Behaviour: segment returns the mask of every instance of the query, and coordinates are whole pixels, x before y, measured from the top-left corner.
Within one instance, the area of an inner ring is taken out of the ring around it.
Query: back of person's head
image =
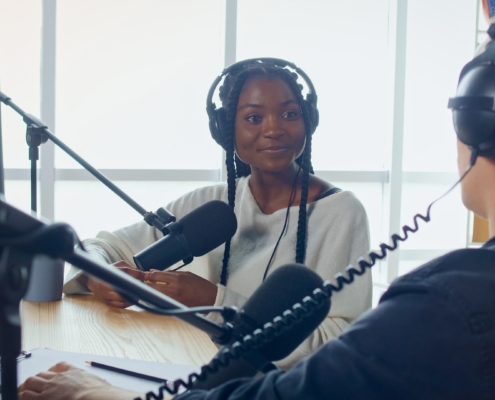
[[[449,106],[453,111],[453,121],[458,140],[458,163],[460,174],[468,167],[473,166],[472,170],[462,182],[462,198],[466,207],[483,218],[487,218],[490,211],[487,205],[495,199],[495,40],[495,24],[492,24],[488,30],[489,38],[477,50],[473,59],[464,66],[460,74],[456,96],[449,100]]]
[[[455,130],[460,141],[468,146],[480,156],[491,158],[495,158],[495,47],[495,41],[489,41],[486,45],[485,49],[470,62],[464,66],[460,76],[456,96],[449,101],[449,107],[453,109],[453,118]],[[493,25],[491,34],[495,36],[495,25]]]

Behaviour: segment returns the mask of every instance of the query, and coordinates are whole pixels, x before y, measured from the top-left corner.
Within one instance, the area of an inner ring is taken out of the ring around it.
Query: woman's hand
[[[109,306],[119,308],[128,308],[131,304],[123,298],[111,287],[105,283],[96,279],[87,276],[87,280],[86,284],[89,290],[100,300]],[[113,264],[117,268],[135,278],[143,282],[148,279],[149,272],[140,271],[122,260]]]
[[[132,399],[141,395],[140,394],[131,392],[113,387],[104,380],[90,373],[64,362],[60,362],[47,371],[29,378],[19,387],[18,391],[20,400],[89,400],[115,400]]]
[[[204,306],[210,306],[214,305],[217,293],[217,287],[213,283],[190,272],[174,271],[163,271],[152,270],[148,278],[150,282],[146,283],[153,288],[189,307]]]

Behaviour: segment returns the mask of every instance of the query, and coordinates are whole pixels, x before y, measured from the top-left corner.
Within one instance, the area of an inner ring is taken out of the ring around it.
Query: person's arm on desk
[[[142,394],[113,387],[104,380],[90,373],[63,362],[61,362],[49,369],[49,371],[40,373],[33,377],[28,378],[19,388],[19,400],[29,400],[33,399],[40,400],[117,400],[133,399],[137,397],[146,397]],[[166,396],[165,400],[174,398]]]

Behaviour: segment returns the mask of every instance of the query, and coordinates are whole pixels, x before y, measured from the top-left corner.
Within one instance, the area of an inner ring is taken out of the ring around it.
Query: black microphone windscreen
[[[215,200],[204,204],[191,212],[178,221],[182,228],[182,233],[187,240],[191,248],[192,254],[195,257],[202,256],[229,240],[235,233],[237,229],[237,219],[231,207],[225,202]]]
[[[301,303],[303,298],[311,295],[316,288],[322,287],[323,281],[321,277],[307,267],[299,264],[288,264],[277,269],[266,279],[247,301],[241,311],[246,315],[248,319],[260,328],[266,323],[271,321],[277,316],[282,316],[287,309],[291,309],[295,303]],[[330,309],[330,301],[328,298],[323,306],[314,310],[312,314],[261,348],[258,351],[270,361],[277,361],[287,356],[313,332],[327,316]]]

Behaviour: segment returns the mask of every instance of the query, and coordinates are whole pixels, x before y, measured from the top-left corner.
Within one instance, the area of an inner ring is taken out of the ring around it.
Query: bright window
[[[457,179],[455,141],[450,112],[446,106],[449,97],[455,94],[459,70],[472,56],[476,43],[483,40],[486,24],[477,14],[477,0],[409,0],[408,7],[397,11],[398,0],[325,1],[321,0],[237,0],[237,14],[228,11],[235,0],[99,0],[44,2],[0,0],[0,88],[29,113],[40,116],[40,72],[48,63],[41,55],[41,32],[56,32],[56,61],[55,90],[55,134],[96,167],[118,176],[116,183],[148,209],[156,208],[192,189],[210,184],[221,176],[222,152],[210,136],[204,102],[210,85],[223,68],[226,60],[276,56],[294,62],[310,76],[319,95],[320,124],[313,138],[313,165],[322,176],[343,189],[351,190],[360,198],[369,215],[372,248],[388,240],[393,219],[410,226],[415,213],[424,213],[427,205],[442,193]],[[52,208],[51,218],[70,222],[83,237],[91,236],[101,229],[113,229],[140,219],[138,215],[99,183],[80,176],[80,166],[58,149],[51,159],[55,178],[41,177],[40,186],[51,190],[40,198],[45,210]],[[398,260],[382,262],[374,271],[377,295],[393,278],[444,252],[467,245],[468,217],[457,190],[434,206],[431,224],[420,223],[420,231],[400,247]],[[29,206],[29,169],[24,123],[12,110],[2,106],[7,199],[25,209]],[[56,25],[42,25],[42,10],[56,13]],[[406,57],[402,59],[394,44],[403,40]],[[393,84],[403,71],[406,84]],[[226,39],[226,26],[237,27]],[[400,17],[407,25],[393,25]],[[403,143],[392,153],[392,143]],[[165,177],[156,180],[156,171]]]

